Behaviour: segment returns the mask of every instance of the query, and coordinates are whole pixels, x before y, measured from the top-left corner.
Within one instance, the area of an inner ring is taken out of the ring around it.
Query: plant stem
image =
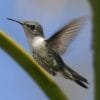
[[[95,52],[94,53],[94,72],[95,78],[94,76],[95,82],[95,100],[100,100],[100,0],[89,0],[91,4],[92,8],[93,18],[93,48]]]
[[[35,81],[45,93],[48,96],[49,100],[67,100],[66,96],[65,96],[59,88],[53,81],[50,77],[52,77],[45,71],[39,66],[29,54],[25,52],[25,50],[12,39],[5,33],[4,32],[0,32],[0,47],[9,55],[18,63],[20,64],[20,68],[21,67],[30,75],[33,80],[35,80]]]

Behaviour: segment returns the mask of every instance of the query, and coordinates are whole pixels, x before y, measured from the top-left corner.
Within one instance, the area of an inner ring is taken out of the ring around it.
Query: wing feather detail
[[[66,25],[58,31],[51,37],[47,40],[46,40],[48,44],[48,46],[52,48],[54,51],[60,55],[62,55],[64,52],[65,54],[65,52],[69,46],[70,44],[75,38],[79,32],[83,25],[87,19],[87,17],[81,17],[79,18],[78,18],[72,21],[67,25]]]

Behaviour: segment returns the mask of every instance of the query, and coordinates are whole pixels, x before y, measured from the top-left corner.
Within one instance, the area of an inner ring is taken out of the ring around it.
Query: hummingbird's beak
[[[10,18],[7,18],[7,19],[18,23],[22,25],[23,25],[25,24],[21,22]]]

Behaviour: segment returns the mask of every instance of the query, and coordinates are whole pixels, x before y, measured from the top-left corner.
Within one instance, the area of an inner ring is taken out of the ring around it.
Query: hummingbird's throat
[[[32,41],[32,45],[33,49],[36,49],[45,48],[46,43],[45,42],[44,38],[39,36],[38,37],[34,37]]]

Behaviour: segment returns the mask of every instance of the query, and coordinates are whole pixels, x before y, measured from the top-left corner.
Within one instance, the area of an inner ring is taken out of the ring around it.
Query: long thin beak
[[[18,23],[22,25],[25,25],[21,22],[10,18],[7,18],[7,19]]]

